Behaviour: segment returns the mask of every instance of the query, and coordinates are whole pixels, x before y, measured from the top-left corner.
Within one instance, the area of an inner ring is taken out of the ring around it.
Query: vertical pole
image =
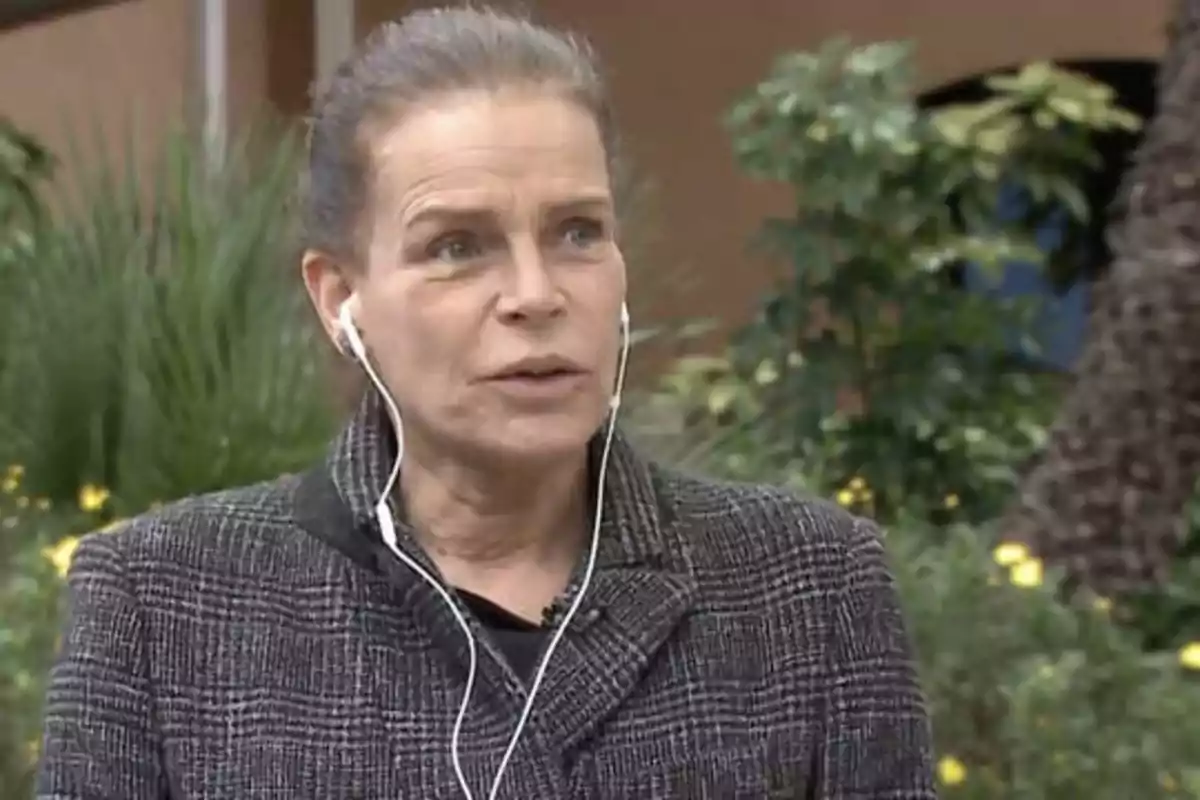
[[[201,77],[203,94],[203,130],[205,154],[211,167],[216,168],[224,159],[228,138],[228,64],[229,60],[228,41],[228,0],[198,0],[200,5],[201,67]]]
[[[316,78],[319,84],[324,84],[329,80],[339,63],[349,56],[355,44],[356,0],[314,0]]]

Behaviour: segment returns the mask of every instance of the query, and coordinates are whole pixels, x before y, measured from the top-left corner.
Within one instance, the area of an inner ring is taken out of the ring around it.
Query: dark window
[[[1080,352],[1086,327],[1089,279],[1078,279],[1063,287],[1056,287],[1041,265],[1029,262],[1008,262],[998,278],[988,275],[976,264],[965,264],[962,276],[962,287],[969,291],[983,292],[1000,299],[1029,299],[1036,303],[1036,312],[1031,324],[1032,344],[1013,331],[1008,337],[1008,345],[1019,362],[1044,369],[1069,370]],[[1068,234],[1069,222],[1065,214],[1052,212],[1043,219],[1035,232],[1039,248],[1048,253],[1060,253],[1065,246]],[[1027,215],[1028,206],[1021,192],[1014,186],[1002,191],[999,201],[998,216],[1008,223]]]
[[[1119,132],[1096,135],[1093,144],[1103,160],[1100,169],[1082,178],[1082,186],[1091,206],[1092,219],[1084,226],[1071,222],[1064,213],[1052,209],[1036,220],[1037,241],[1052,263],[1049,273],[1032,263],[1007,263],[999,280],[984,277],[977,265],[965,264],[956,283],[966,291],[985,291],[1000,298],[1031,298],[1041,306],[1032,330],[1035,347],[1027,347],[1016,330],[1008,339],[1016,361],[1034,368],[1068,371],[1080,353],[1085,336],[1091,281],[1106,268],[1112,257],[1103,235],[1124,171],[1140,135]],[[1086,62],[1063,62],[1061,66],[1081,72],[1114,87],[1117,103],[1147,120],[1154,111],[1155,63],[1139,61],[1090,61]],[[989,96],[981,78],[973,78],[927,94],[920,99],[924,107],[979,101]],[[1029,214],[1029,206],[1016,186],[1001,192],[997,215],[1007,222]]]

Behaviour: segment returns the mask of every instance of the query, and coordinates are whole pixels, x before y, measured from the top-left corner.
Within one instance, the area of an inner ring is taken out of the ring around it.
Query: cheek
[[[395,369],[409,381],[441,381],[457,371],[461,356],[461,345],[453,340],[453,332],[435,320],[427,318],[424,313],[397,320],[393,327],[392,339],[389,345],[392,352]]]
[[[388,309],[403,307],[397,303],[375,302],[369,310],[364,308],[364,326],[372,356],[385,382],[398,399],[413,397],[436,376],[438,365],[446,362],[444,347],[439,340],[444,337],[444,331],[426,319],[426,315],[406,311],[393,311]]]

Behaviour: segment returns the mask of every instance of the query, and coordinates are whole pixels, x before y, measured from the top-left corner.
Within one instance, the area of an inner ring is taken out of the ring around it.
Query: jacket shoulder
[[[184,498],[120,523],[108,530],[89,533],[82,539],[76,558],[94,548],[120,555],[130,573],[148,573],[177,571],[238,573],[261,565],[265,555],[275,553],[289,542],[300,543],[301,537],[292,536],[294,496],[300,476],[288,475],[273,480]]]
[[[684,538],[698,566],[734,563],[752,570],[806,572],[809,576],[833,579],[836,574],[843,574],[849,557],[864,546],[878,546],[882,535],[874,521],[855,515],[835,503],[787,487],[764,483],[749,483],[711,479],[664,470],[662,487],[673,507]]]

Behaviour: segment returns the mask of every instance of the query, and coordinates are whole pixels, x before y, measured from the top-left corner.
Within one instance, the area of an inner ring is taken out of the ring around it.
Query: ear
[[[313,250],[307,250],[302,257],[301,266],[302,277],[308,294],[327,334],[336,347],[340,337],[340,327],[338,321],[338,313],[341,306],[353,293],[353,288],[346,276],[346,271],[336,260],[324,253]]]

